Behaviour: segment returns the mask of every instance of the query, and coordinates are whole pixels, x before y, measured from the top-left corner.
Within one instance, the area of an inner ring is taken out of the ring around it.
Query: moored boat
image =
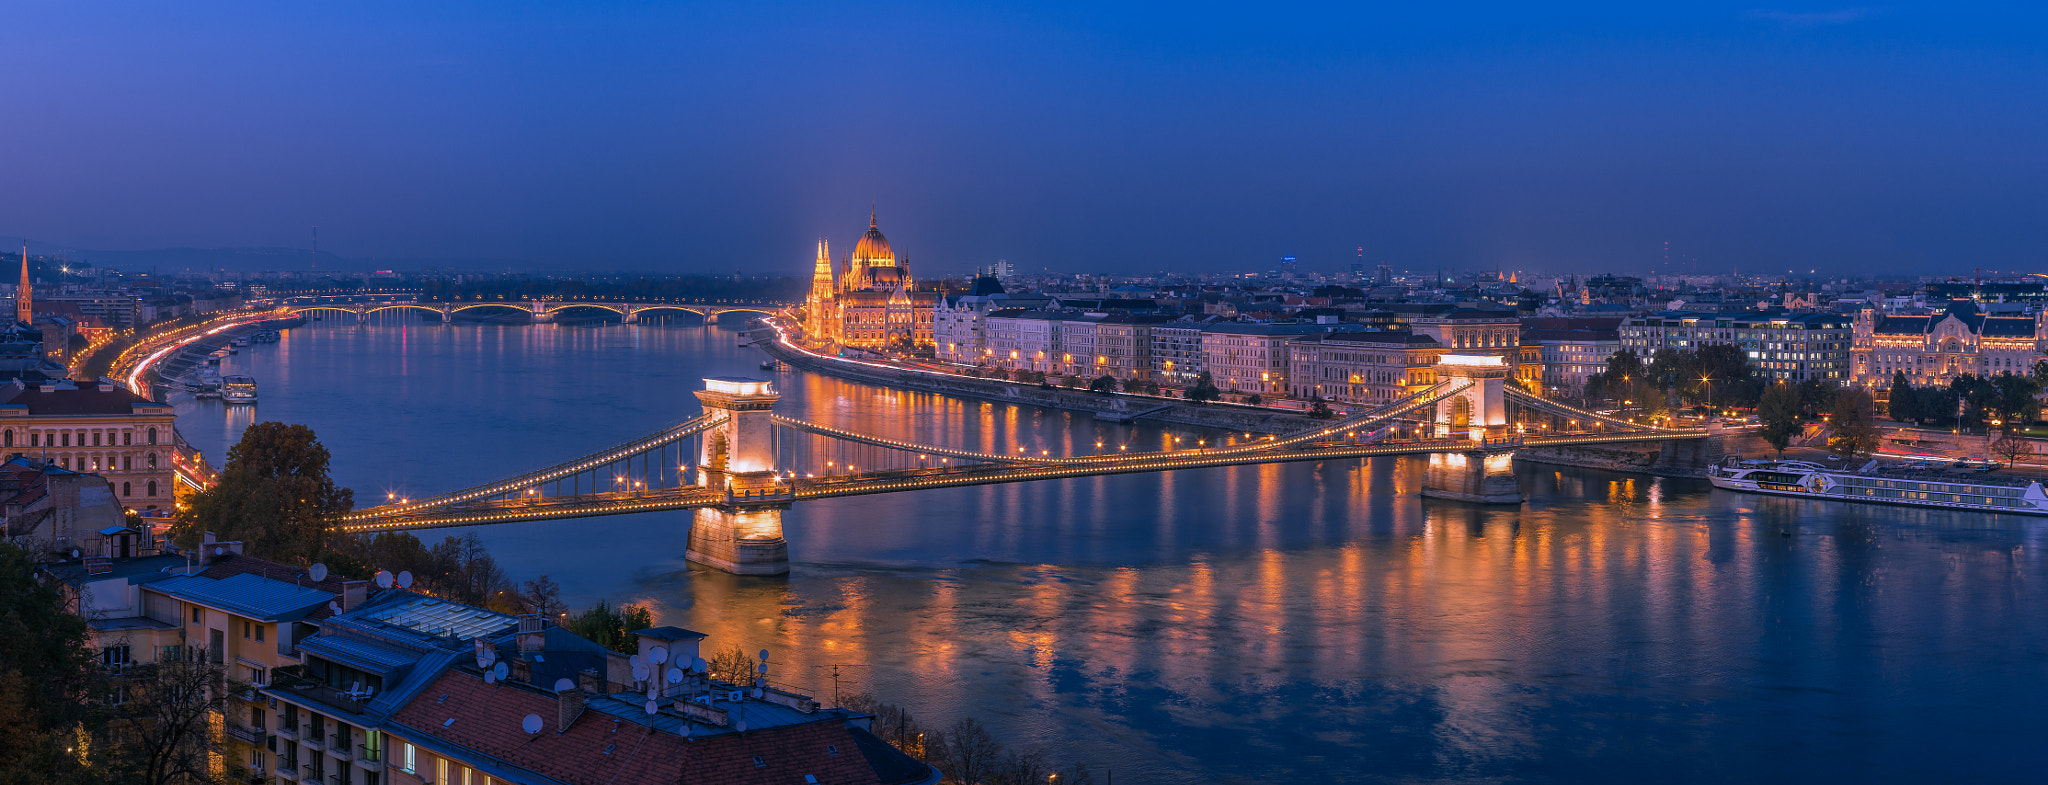
[[[257,399],[256,381],[251,377],[238,375],[221,378],[220,393],[224,402],[230,404],[254,404]]]
[[[1715,487],[1738,491],[1826,500],[2048,516],[2048,495],[2038,478],[2000,474],[1984,469],[1971,469],[1923,462],[1883,466],[1874,460],[1856,470],[1834,469],[1803,461],[1731,461],[1708,468],[1708,479]]]

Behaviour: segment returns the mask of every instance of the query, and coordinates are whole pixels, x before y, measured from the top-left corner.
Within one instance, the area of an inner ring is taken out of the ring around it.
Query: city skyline
[[[1341,270],[1357,257],[1407,268],[1646,272],[1803,270],[1894,273],[2029,269],[2047,238],[2032,219],[2048,199],[2033,142],[2044,128],[2038,13],[1906,6],[1850,8],[1300,10],[1266,15],[1212,9],[1177,16],[1131,8],[655,9],[271,9],[83,14],[61,7],[12,13],[22,78],[5,91],[25,119],[0,132],[0,145],[23,151],[0,203],[0,233],[78,249],[307,247],[317,225],[323,250],[364,263],[486,260],[545,269],[805,273],[818,235],[849,245],[870,203],[921,268],[954,275],[1006,258],[1021,270],[1224,272],[1298,257],[1304,270]]]

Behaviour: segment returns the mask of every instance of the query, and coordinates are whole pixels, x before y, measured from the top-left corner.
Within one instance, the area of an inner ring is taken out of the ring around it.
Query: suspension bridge
[[[403,499],[355,511],[342,519],[341,528],[354,533],[479,525],[675,510],[695,511],[686,555],[693,562],[740,574],[781,574],[789,569],[780,513],[798,501],[976,485],[1280,462],[1426,454],[1430,460],[1422,495],[1478,503],[1509,504],[1523,501],[1510,462],[1521,448],[1652,442],[1675,443],[1706,438],[1707,430],[1653,427],[1582,410],[1522,392],[1506,382],[1510,371],[1499,357],[1445,356],[1438,366],[1440,383],[1396,401],[1295,432],[1159,451],[1053,455],[1047,450],[1003,454],[912,442],[776,415],[778,395],[767,381],[738,378],[709,378],[698,394],[704,414],[661,431],[535,471],[435,496]]]

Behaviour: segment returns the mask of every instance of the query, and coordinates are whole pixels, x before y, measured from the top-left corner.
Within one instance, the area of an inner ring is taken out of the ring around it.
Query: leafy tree
[[[1254,406],[1262,405],[1265,399],[1259,394],[1253,393],[1248,395],[1243,399],[1243,403]]]
[[[85,775],[78,756],[67,751],[78,743],[80,726],[94,719],[85,698],[103,690],[103,674],[88,647],[88,622],[73,611],[61,583],[37,581],[30,552],[13,544],[0,541],[0,783],[74,782]]]
[[[1895,372],[1889,390],[1888,415],[1894,420],[1900,422],[1910,422],[1918,424],[1924,419],[1919,405],[1920,397],[1903,371]]]
[[[1319,419],[1328,419],[1332,417],[1333,413],[1325,400],[1318,395],[1314,395],[1311,399],[1311,405],[1308,411],[1308,416]]]
[[[1782,456],[1792,437],[1798,434],[1803,428],[1800,413],[1800,401],[1797,389],[1791,385],[1780,382],[1769,387],[1759,403],[1758,415],[1762,425],[1762,437]]]
[[[645,606],[629,604],[613,607],[601,599],[596,605],[572,617],[564,628],[611,650],[629,654],[637,652],[638,642],[632,633],[653,626],[651,611]]]
[[[2034,446],[2031,441],[2014,433],[2008,432],[1990,444],[1990,450],[1995,454],[2003,458],[2008,465],[2015,464],[2024,458],[2030,457],[2035,454]]]
[[[1876,422],[1876,408],[1874,398],[1863,388],[1850,388],[1837,394],[1828,420],[1829,427],[1828,448],[1834,455],[1845,458],[1866,456],[1876,452],[1882,436]]]
[[[1999,374],[1990,380],[1994,394],[1993,411],[2001,422],[2001,428],[2008,433],[2038,419],[2040,411],[2039,395],[2043,389],[2039,379],[2007,372]]]
[[[291,564],[308,564],[330,549],[335,518],[353,508],[352,490],[337,486],[329,475],[329,452],[318,441],[313,431],[302,425],[268,422],[251,425],[231,450],[216,486],[194,495],[188,507],[180,512],[172,531],[178,542],[190,548],[197,545],[201,532],[212,531],[225,540],[243,542],[245,551],[253,556]]]
[[[1198,375],[1194,385],[1187,391],[1186,396],[1188,400],[1198,403],[1206,403],[1221,399],[1221,391],[1215,384],[1210,374],[1205,371]]]
[[[1096,392],[1113,392],[1116,390],[1118,383],[1115,377],[1106,373],[1092,380],[1089,384],[1089,390]]]

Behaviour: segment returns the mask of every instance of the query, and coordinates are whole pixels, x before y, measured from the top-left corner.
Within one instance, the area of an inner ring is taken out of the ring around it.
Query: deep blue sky
[[[1703,270],[1959,271],[2048,267],[2048,10],[1925,2],[1863,7],[1797,4],[1403,4],[1278,7],[1266,3],[790,4],[48,3],[0,5],[0,232],[86,249],[300,245],[318,224],[323,248],[348,257],[510,257],[552,268],[804,272],[818,234],[848,252],[875,201],[886,233],[919,272],[962,272],[1004,257],[1026,269],[1137,271],[1255,269],[1291,253],[1313,270],[1347,266],[1357,246],[1400,267],[1649,270],[1669,243]]]

